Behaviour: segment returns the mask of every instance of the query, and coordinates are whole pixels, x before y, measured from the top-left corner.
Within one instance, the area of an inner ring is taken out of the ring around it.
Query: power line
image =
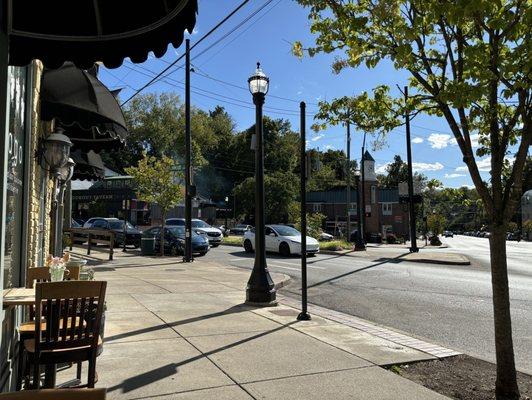
[[[246,23],[271,3],[274,0],[267,0],[263,5],[249,15],[242,21],[236,26],[227,32],[220,38],[199,53],[193,56],[192,59],[193,60],[199,57],[204,54],[219,43],[242,27]],[[181,66],[174,70],[167,73],[163,78],[167,77],[184,66]]]
[[[233,98],[200,88],[194,86],[190,86],[197,90],[191,90],[192,93],[217,101],[223,104],[229,104],[252,110],[256,109],[246,101],[241,99]],[[290,116],[300,116],[299,111],[294,109],[286,109],[268,106],[265,106],[264,109],[272,113]],[[150,77],[156,73],[145,67],[138,65],[134,65],[134,67],[124,64],[123,66],[145,76]],[[175,87],[179,89],[183,89],[183,83],[167,76],[166,78],[161,78],[160,81],[165,83],[170,86]],[[307,113],[307,115],[311,116],[315,115],[312,113]],[[143,71],[138,70],[139,67]]]
[[[208,32],[204,35],[192,46],[191,45],[190,51],[211,35],[214,32],[227,21],[243,7],[249,2],[249,0],[245,0],[239,5]],[[156,81],[159,77],[165,73],[182,59],[185,55],[184,53],[174,61],[167,67],[160,72],[153,78],[139,89],[131,96],[125,101],[120,105],[122,106],[126,104],[143,90],[149,86]]]
[[[230,41],[223,46],[214,54],[206,60],[201,64],[203,66],[219,54],[219,53],[252,28],[257,26],[258,22],[261,20],[268,14],[278,5],[284,0],[279,0],[269,8],[265,13],[255,20],[253,24],[249,25],[247,28],[242,31],[237,35]]]

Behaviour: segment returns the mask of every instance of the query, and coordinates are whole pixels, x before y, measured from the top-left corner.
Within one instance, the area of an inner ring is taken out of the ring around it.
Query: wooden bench
[[[115,232],[102,229],[92,228],[69,228],[64,230],[64,232],[69,234],[70,240],[70,250],[72,250],[75,237],[76,238],[82,238],[87,240],[87,255],[90,255],[92,244],[101,244],[109,246],[109,260],[113,260],[114,249],[115,241]]]

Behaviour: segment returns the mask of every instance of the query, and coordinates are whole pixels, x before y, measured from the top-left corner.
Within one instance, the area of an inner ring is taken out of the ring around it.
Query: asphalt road
[[[369,251],[370,257],[353,257],[322,254],[308,258],[309,302],[364,318],[450,348],[495,362],[488,239],[456,236],[445,240],[451,248],[442,251],[460,252],[471,258],[473,264],[469,266],[450,266],[392,261],[386,255],[387,250],[382,249]],[[518,370],[532,374],[532,243],[508,242],[509,273],[514,341]],[[284,294],[298,298],[300,292],[300,258],[283,258],[274,254],[268,254],[268,265],[270,270],[287,274],[292,277],[292,282],[280,291]],[[222,246],[209,252],[206,258],[230,264],[237,267],[251,269],[253,264],[253,256],[236,247]]]

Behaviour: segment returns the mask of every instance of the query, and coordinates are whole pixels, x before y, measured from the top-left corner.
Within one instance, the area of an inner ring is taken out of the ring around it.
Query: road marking
[[[275,260],[275,263],[280,263],[290,265],[296,266],[300,266],[300,262],[299,264],[287,262],[279,261],[280,260]],[[309,268],[320,269],[326,269],[325,267],[321,267],[307,264],[308,269]]]
[[[289,267],[278,265],[271,264],[268,266],[273,267],[275,267],[285,269],[297,271],[301,271],[300,270],[299,268],[295,268]]]
[[[233,262],[241,262],[245,261],[254,260],[251,258],[240,258],[236,259],[231,259],[228,261]],[[287,262],[275,260],[275,263],[280,263],[293,266],[297,266],[298,264]],[[292,268],[271,264],[269,265],[280,267],[278,268],[283,268],[296,270],[300,271],[300,268],[298,268],[292,267]],[[324,267],[317,266],[311,265],[307,265],[308,268],[319,269],[323,270],[327,268]]]

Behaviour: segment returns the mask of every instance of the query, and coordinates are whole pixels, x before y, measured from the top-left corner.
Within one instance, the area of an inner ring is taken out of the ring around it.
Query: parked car
[[[85,240],[80,237],[86,238],[89,236],[87,235],[80,235],[78,234],[76,238],[73,242],[75,244],[82,244],[87,240]],[[71,221],[71,227],[74,228],[82,228],[82,225],[72,218]]]
[[[447,231],[447,230],[443,232],[443,236],[447,238],[448,237],[449,237],[453,238],[454,236],[453,232],[451,231]]]
[[[236,226],[230,229],[230,233],[234,235],[244,235],[245,233],[253,228],[251,225],[241,224],[237,224]]]
[[[198,219],[192,219],[192,229],[197,233],[203,233],[207,235],[209,242],[212,247],[216,247],[220,245],[222,241],[223,237],[222,231],[220,229],[213,227],[202,220]],[[173,226],[185,226],[185,218],[170,218],[166,220],[166,225]]]
[[[332,241],[334,238],[334,236],[328,233],[324,232],[323,231],[320,235],[319,240],[322,241]]]
[[[164,253],[172,255],[184,254],[185,244],[185,226],[168,226],[164,228]],[[209,250],[209,241],[206,235],[197,233],[193,231],[192,234],[192,253],[195,254],[205,255]],[[161,226],[155,226],[143,232],[144,237],[155,237],[155,249],[156,253],[160,253],[160,244],[161,240],[160,236],[161,232]]]
[[[215,227],[221,231],[224,237],[227,237],[229,234],[230,229],[228,228],[224,225],[219,225],[221,226]]]
[[[266,251],[277,252],[284,256],[289,256],[292,254],[301,254],[301,233],[294,228],[284,225],[266,225],[265,230],[265,245]],[[255,229],[253,229],[246,232],[245,231],[243,245],[246,252],[253,252],[255,243]],[[306,250],[307,254],[315,254],[319,252],[319,244],[317,240],[308,236],[306,238],[307,243]]]
[[[115,232],[115,246],[124,246],[124,221],[116,218],[104,218],[98,217],[96,218],[91,218],[84,224],[84,228],[88,228],[108,230]],[[132,245],[136,248],[140,247],[141,235],[140,231],[128,222],[126,222],[125,237],[126,245]]]
[[[521,239],[520,235],[521,236],[519,232],[508,232],[507,234],[507,238],[505,238],[509,241],[520,241]]]

